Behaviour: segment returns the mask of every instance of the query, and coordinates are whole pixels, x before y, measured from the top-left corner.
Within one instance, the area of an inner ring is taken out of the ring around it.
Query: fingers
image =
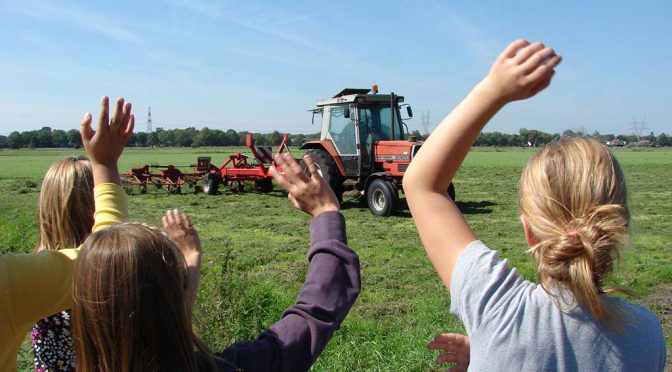
[[[538,51],[529,57],[526,61],[521,64],[522,70],[526,74],[533,71],[538,67],[542,65],[549,65],[545,62],[549,62],[552,57],[556,55],[553,49],[547,47]]]
[[[526,40],[522,39],[518,39],[510,43],[507,47],[500,55],[498,58],[499,60],[509,58],[516,56],[517,51],[531,44]]]
[[[306,183],[310,181],[309,180],[303,169],[299,165],[292,155],[288,151],[282,155],[285,161],[285,167],[283,168],[291,183],[295,183],[298,181]]]
[[[438,355],[435,361],[436,364],[440,364],[449,362],[454,363],[464,363],[468,361],[463,357],[461,355],[448,353],[444,353],[439,355]]]
[[[177,210],[176,209],[172,209],[166,211],[162,219],[162,223],[164,227],[165,228],[170,230],[171,229],[176,225],[176,217],[175,215]]]
[[[186,213],[182,213],[177,209],[171,209],[166,211],[164,216],[162,218],[162,223],[164,227],[172,232],[176,230],[181,230],[185,232],[194,230],[193,225],[189,217]]]
[[[289,151],[276,156],[275,161],[277,166],[283,169],[285,175],[279,175],[276,168],[273,167],[274,171],[271,173],[276,181],[288,191],[290,191],[291,185],[295,185],[301,183],[307,183],[311,180],[306,175],[302,168],[298,164]],[[284,179],[284,182],[279,179],[280,178]],[[276,179],[276,175],[280,177]]]
[[[183,227],[187,229],[193,229],[193,226],[189,217],[186,213],[179,213],[179,217],[180,225]],[[179,210],[175,209],[176,212],[179,212],[177,211]]]
[[[107,96],[103,96],[101,100],[101,108],[98,122],[97,131],[102,133],[107,132],[108,128],[109,118],[109,99]]]
[[[543,80],[551,77],[554,73],[554,68],[562,61],[562,57],[554,54],[548,58],[545,63],[537,64],[534,68],[531,73],[528,74],[528,80],[533,81]]]
[[[132,105],[130,102],[126,102],[123,107],[122,117],[119,129],[119,133],[122,137],[126,135],[128,128],[131,124],[132,114]]]
[[[442,333],[444,334],[439,334],[435,336],[432,342],[443,344],[454,344],[461,345],[469,343],[469,339],[468,336],[456,333]]]
[[[280,174],[277,170],[276,166],[274,164],[269,170],[269,172],[277,184],[284,188],[286,191],[290,192],[291,187],[292,189],[292,184],[288,181],[286,177]],[[277,162],[279,166],[280,165],[277,160],[280,156],[276,157],[276,158],[276,164]]]
[[[311,156],[307,154],[305,155],[304,155],[303,159],[311,175],[311,178],[315,180],[316,179],[320,179],[321,177],[315,164]]]
[[[540,42],[536,42],[529,45],[522,49],[517,53],[515,57],[513,57],[517,64],[522,64],[528,60],[531,56],[544,48],[544,44]]]
[[[91,127],[92,121],[92,114],[87,112],[84,116],[81,123],[80,128],[80,134],[82,142],[87,147],[94,133]]]
[[[133,114],[131,114],[130,117],[129,123],[126,128],[125,132],[123,134],[124,140],[126,141],[130,138],[133,133],[134,127],[135,118]]]
[[[123,133],[123,129],[124,123],[123,119],[124,113],[124,98],[118,98],[116,102],[111,121],[110,121],[109,125],[111,133]]]

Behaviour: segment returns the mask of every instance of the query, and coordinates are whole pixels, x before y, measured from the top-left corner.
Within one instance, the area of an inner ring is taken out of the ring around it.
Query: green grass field
[[[202,278],[194,321],[198,334],[217,351],[233,341],[252,338],[274,322],[294,300],[307,268],[306,253],[309,243],[309,217],[293,209],[280,189],[265,195],[253,192],[237,193],[222,188],[217,196],[188,193],[170,195],[164,190],[150,189],[149,194],[130,196],[130,211],[132,219],[158,225],[164,210],[177,207],[190,214],[201,235],[204,251]],[[438,332],[462,332],[462,325],[449,314],[450,297],[425,255],[410,215],[406,209],[389,218],[376,218],[365,208],[346,198],[343,207],[351,247],[359,253],[362,265],[362,292],[350,314],[314,367],[313,371],[419,371],[438,370],[433,363],[435,354],[424,346]],[[633,221],[633,244],[627,248],[612,280],[614,284],[629,286],[642,296],[634,301],[643,301],[662,284],[672,282],[672,151],[668,149],[617,149],[616,153],[628,180]],[[475,149],[469,155],[455,179],[458,205],[481,240],[510,260],[527,279],[535,280],[533,262],[527,254],[516,208],[517,182],[522,169],[535,149]],[[30,252],[36,240],[35,216],[41,177],[52,162],[66,155],[84,154],[82,150],[1,150],[0,158],[0,252]],[[127,150],[120,161],[121,171],[148,163],[187,165],[195,162],[196,156],[212,155],[214,163],[221,164],[227,155],[237,150],[221,148],[191,149],[131,149]],[[30,369],[33,354],[25,346],[19,358],[20,370]],[[671,308],[659,307],[657,311],[670,313]],[[667,330],[668,350],[671,346],[668,322]]]

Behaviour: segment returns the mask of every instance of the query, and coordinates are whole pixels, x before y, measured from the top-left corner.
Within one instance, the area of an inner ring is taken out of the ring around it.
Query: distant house
[[[611,141],[607,141],[605,144],[608,146],[613,147],[622,147],[627,145],[627,143],[626,141],[622,141],[618,139],[612,139]]]

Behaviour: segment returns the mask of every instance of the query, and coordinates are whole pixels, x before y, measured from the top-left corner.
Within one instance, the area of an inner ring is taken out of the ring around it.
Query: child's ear
[[[534,234],[531,230],[530,226],[529,225],[525,216],[521,214],[520,217],[521,224],[523,225],[523,229],[525,234],[525,236],[528,247],[531,247],[539,243],[540,241]]]

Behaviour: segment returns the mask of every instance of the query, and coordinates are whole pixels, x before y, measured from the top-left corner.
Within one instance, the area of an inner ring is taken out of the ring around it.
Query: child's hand
[[[561,57],[555,54],[554,50],[544,46],[541,42],[530,43],[525,40],[520,39],[511,43],[499,56],[493,65],[488,75],[480,84],[492,94],[495,99],[504,103],[528,98],[534,96],[549,85],[554,73],[554,69],[561,61]]]
[[[91,128],[92,118],[91,113],[86,113],[82,121],[80,132],[83,145],[93,165],[99,164],[104,166],[116,168],[117,161],[122,153],[126,143],[133,131],[134,123],[134,117],[131,112],[131,102],[124,103],[123,97],[117,100],[115,109],[111,121],[109,118],[109,100],[106,95],[101,102],[101,110],[96,131]]]
[[[288,193],[288,197],[294,206],[314,217],[326,211],[340,211],[340,205],[332,189],[327,185],[319,174],[317,168],[309,155],[304,155],[304,160],[312,177],[308,177],[289,152],[275,156],[275,161],[278,167],[284,171],[284,175],[279,174],[275,166],[271,167],[269,171],[277,183],[283,187]]]
[[[470,359],[470,341],[469,337],[461,334],[449,333],[437,335],[427,346],[430,350],[441,350],[447,352],[438,355],[435,362],[438,364],[449,362],[455,363],[456,365],[448,369],[448,371],[455,372],[463,372],[468,370]]]
[[[186,258],[195,254],[201,255],[201,245],[198,233],[192,224],[187,214],[181,213],[176,209],[166,211],[162,219],[162,224],[168,233],[170,238],[174,241],[181,252]]]
[[[188,299],[192,310],[195,303],[200,277],[201,253],[202,253],[201,244],[198,233],[192,224],[187,214],[181,213],[176,209],[166,211],[162,219],[162,224],[167,231],[171,240],[173,240],[184,257],[186,262],[189,285]]]

